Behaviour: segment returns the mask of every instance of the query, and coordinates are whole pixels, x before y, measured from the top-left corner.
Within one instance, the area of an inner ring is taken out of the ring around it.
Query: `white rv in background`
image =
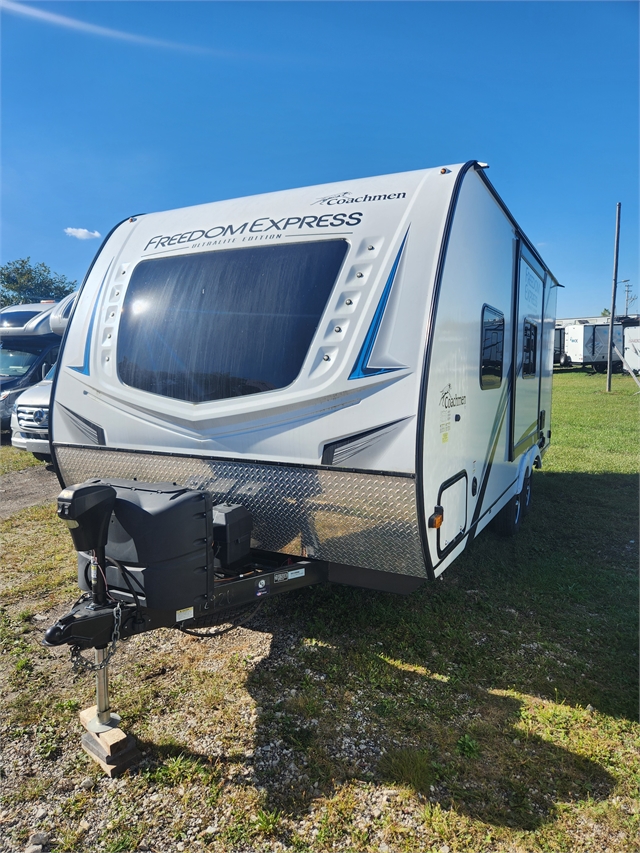
[[[439,575],[496,516],[506,532],[515,532],[531,498],[531,469],[540,466],[551,437],[551,393],[557,282],[488,180],[483,164],[469,163],[302,188],[133,217],[119,224],[106,238],[84,282],[70,322],[54,383],[51,429],[52,455],[63,488],[85,481],[169,482],[210,494],[215,505],[238,504],[251,511],[255,551],[325,562],[329,581],[406,592]],[[194,600],[186,609],[197,620],[200,605]]]
[[[43,379],[57,359],[62,335],[64,329],[53,320],[59,317],[61,306],[67,303],[69,296],[59,303],[49,300],[33,303],[9,306],[0,310],[0,423],[3,430],[10,426],[13,407],[17,398],[27,389]]]
[[[594,369],[602,372],[607,369],[607,360],[609,333],[610,325],[605,320],[600,323],[578,323],[564,327],[564,351],[571,364],[577,364],[583,366],[591,365]],[[623,341],[622,325],[614,322],[613,333],[613,343],[622,353]],[[621,365],[621,360],[614,350],[612,356],[613,363],[618,370]]]
[[[626,362],[630,369],[636,374],[640,373],[640,325],[625,326],[623,335],[624,349],[623,355]]]

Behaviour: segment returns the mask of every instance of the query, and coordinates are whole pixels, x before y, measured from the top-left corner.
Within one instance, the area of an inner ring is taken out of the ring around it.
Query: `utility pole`
[[[611,392],[612,361],[613,341],[613,333],[615,316],[616,296],[617,279],[618,269],[619,241],[621,205],[618,201],[616,209],[616,224],[614,254],[614,260],[612,290],[612,300],[609,329],[608,344],[607,375],[607,384],[606,391]]]
[[[632,286],[629,280],[626,280],[625,287],[625,316],[629,316],[629,309],[637,299],[637,295],[632,295]]]

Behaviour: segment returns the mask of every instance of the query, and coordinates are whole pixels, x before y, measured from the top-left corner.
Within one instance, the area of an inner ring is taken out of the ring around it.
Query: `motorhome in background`
[[[134,571],[142,601],[156,583],[164,584],[163,611],[152,624],[199,624],[225,583],[225,605],[238,602],[231,593],[241,582],[202,567],[196,581],[191,567],[147,574],[134,542],[140,533],[122,507],[164,490],[141,484],[165,482],[168,509],[177,489],[193,490],[222,517],[224,505],[238,505],[251,516],[251,572],[258,572],[266,554],[274,565],[299,565],[321,567],[324,580],[405,593],[440,574],[493,518],[505,533],[516,532],[531,500],[531,473],[540,464],[551,439],[551,391],[557,282],[490,183],[482,164],[474,163],[341,182],[133,217],[119,224],[106,239],[85,280],[70,324],[54,385],[51,445],[68,515],[75,483],[112,483],[118,494],[106,549],[106,574],[112,594],[131,604],[128,576]],[[255,589],[283,590],[291,586],[265,574]],[[79,580],[87,588],[88,553],[80,552]]]
[[[50,461],[49,436],[49,415],[51,388],[56,365],[54,364],[44,378],[39,382],[20,392],[12,408],[11,419],[11,442],[14,447],[33,453],[35,457],[42,461]],[[49,324],[55,335],[63,336],[78,293],[74,292],[53,306],[49,315]]]
[[[43,380],[57,359],[62,336],[68,317],[62,316],[70,309],[77,294],[73,293],[58,303],[51,301],[10,306],[0,310],[0,417],[2,429],[7,429],[10,425],[12,409],[19,395],[28,387]]]

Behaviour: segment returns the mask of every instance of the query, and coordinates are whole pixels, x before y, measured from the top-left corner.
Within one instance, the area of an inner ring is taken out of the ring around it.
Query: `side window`
[[[537,357],[537,325],[533,322],[525,318],[523,330],[523,364],[522,373],[523,377],[530,376],[535,376],[536,372]]]
[[[501,386],[503,367],[504,333],[504,315],[496,309],[484,304],[482,311],[481,340],[480,385],[482,390],[495,389]]]
[[[54,347],[48,351],[41,367],[41,378],[44,379],[51,369],[56,362],[58,357],[59,351],[59,347]]]

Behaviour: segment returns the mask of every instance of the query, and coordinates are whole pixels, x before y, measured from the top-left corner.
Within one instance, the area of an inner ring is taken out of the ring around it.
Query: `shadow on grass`
[[[454,668],[457,678],[486,689],[512,689],[577,705],[592,706],[609,715],[636,720],[638,711],[637,647],[638,483],[635,475],[535,473],[534,481],[534,505],[517,536],[505,540],[486,527],[436,583],[425,585],[408,598],[336,586],[310,590],[272,602],[275,611],[287,621],[294,613],[306,635],[321,640],[376,638],[385,654],[412,664]]]
[[[616,780],[596,762],[533,735],[526,736],[520,727],[522,703],[514,699],[405,671],[383,661],[376,651],[367,652],[338,644],[333,648],[323,647],[314,653],[316,668],[329,673],[324,684],[306,684],[282,702],[270,707],[266,702],[257,725],[254,784],[267,788],[270,806],[302,815],[318,793],[331,798],[335,785],[350,779],[391,783],[410,788],[434,805],[495,825],[529,831],[554,818],[558,805],[589,799],[606,800]],[[264,676],[258,669],[247,685],[258,702],[264,703]],[[344,729],[340,720],[354,720],[354,703],[357,707],[358,726]],[[354,673],[368,671],[369,679],[354,679]],[[276,744],[265,751],[259,745]]]
[[[487,528],[439,580],[406,597],[336,586],[316,587],[271,600],[257,627],[275,633],[271,653],[249,676],[247,686],[262,711],[256,730],[255,784],[266,787],[275,806],[303,812],[314,794],[347,777],[406,784],[439,805],[490,823],[529,830],[553,818],[557,805],[586,799],[603,800],[609,795],[615,780],[596,762],[549,742],[559,732],[580,724],[588,705],[613,717],[637,719],[637,521],[629,507],[637,506],[636,476],[535,473],[535,503],[518,536],[506,541]],[[504,689],[551,701],[541,713],[549,715],[549,739],[527,732],[526,710],[517,699],[499,694]],[[355,717],[359,730],[343,726]],[[293,780],[302,773],[302,786]]]

